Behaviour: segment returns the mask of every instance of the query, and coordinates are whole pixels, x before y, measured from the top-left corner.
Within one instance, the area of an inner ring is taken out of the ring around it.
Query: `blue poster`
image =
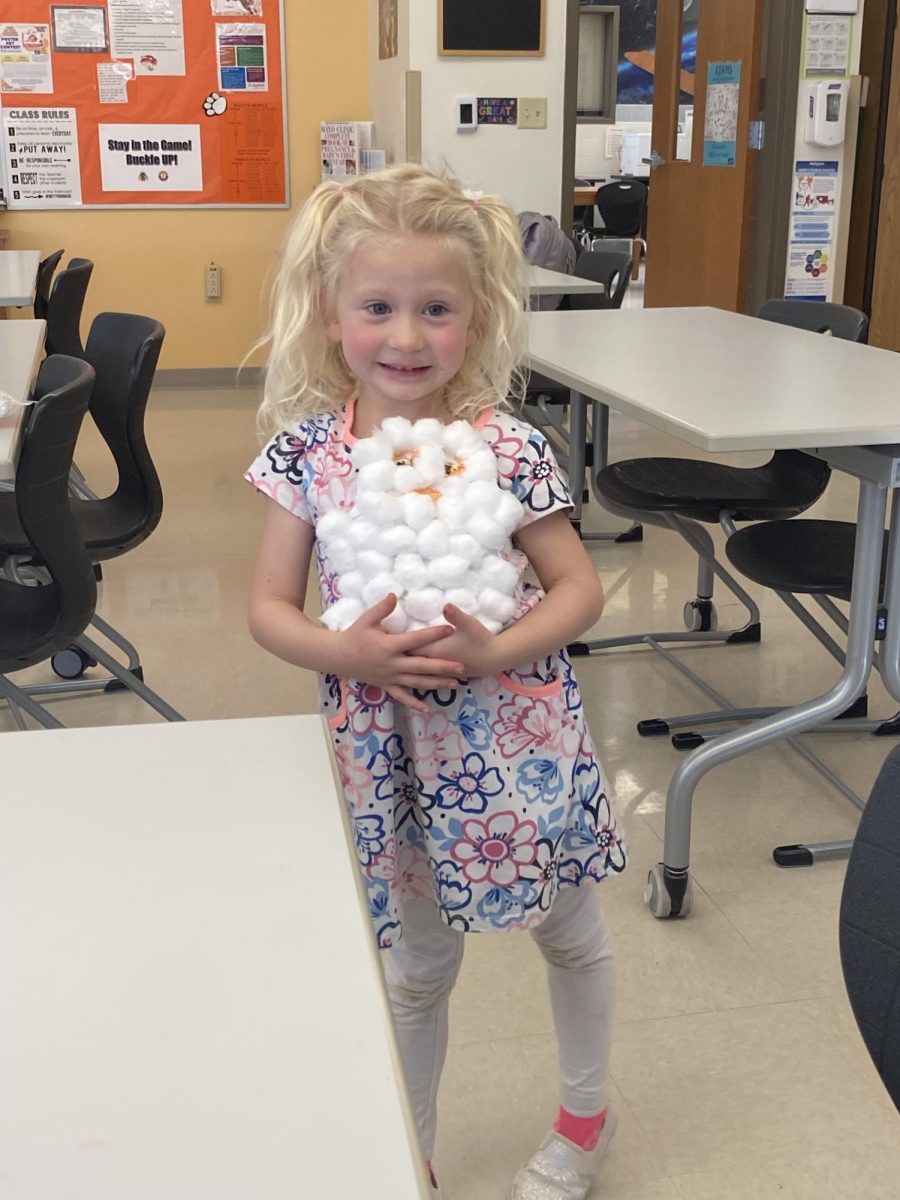
[[[736,161],[737,137],[740,91],[741,61],[729,62],[710,62],[708,66],[707,89],[704,134],[703,166],[735,167]]]

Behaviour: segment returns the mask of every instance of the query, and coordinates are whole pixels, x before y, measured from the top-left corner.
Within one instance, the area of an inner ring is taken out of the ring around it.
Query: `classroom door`
[[[881,189],[869,344],[900,352],[900,273],[897,265],[900,260],[900,28],[892,32],[893,48],[884,154],[884,169]]]
[[[758,119],[764,0],[658,0],[645,299],[646,307],[709,305],[740,312],[742,308],[751,226],[755,150],[750,148],[751,122]],[[693,126],[687,116],[693,104]]]

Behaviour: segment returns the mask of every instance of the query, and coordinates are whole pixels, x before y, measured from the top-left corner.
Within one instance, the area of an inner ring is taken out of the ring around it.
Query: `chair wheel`
[[[61,678],[72,680],[80,678],[86,669],[97,665],[96,661],[78,647],[70,646],[56,653],[51,659],[51,666],[55,674]]]
[[[664,872],[664,866],[660,863],[650,868],[643,896],[644,901],[654,917],[661,919],[673,917],[686,917],[690,913],[693,903],[693,888],[691,876],[686,877],[684,891],[676,911],[673,911],[673,901]]]
[[[713,601],[704,599],[695,599],[685,604],[683,611],[683,618],[686,629],[691,632],[709,631],[717,628],[717,615]]]

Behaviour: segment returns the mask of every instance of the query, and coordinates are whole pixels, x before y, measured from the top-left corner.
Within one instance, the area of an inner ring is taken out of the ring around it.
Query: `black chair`
[[[52,356],[43,361],[35,391],[36,402],[26,424],[18,462],[14,492],[8,495],[31,550],[42,564],[41,578],[30,580],[28,586],[0,577],[0,695],[8,701],[19,726],[24,728],[20,708],[48,729],[62,725],[29,695],[6,678],[6,673],[21,670],[46,660],[81,634],[93,617],[97,592],[92,564],[81,541],[69,503],[68,475],[80,427],[89,403],[95,373],[87,363],[64,356]]]
[[[83,354],[97,375],[89,412],[114,459],[118,476],[116,489],[105,498],[69,497],[71,511],[92,562],[96,565],[128,552],[146,539],[158,525],[163,511],[163,492],[146,441],[144,417],[165,331],[158,321],[134,314],[100,313],[93,322]],[[132,644],[96,613],[91,623],[128,657],[125,668],[83,636],[53,658],[54,670],[69,682],[62,684],[47,684],[34,689],[35,694],[128,687],[169,720],[183,719],[179,713],[143,684],[143,673],[138,652]],[[0,494],[0,556],[28,556],[28,540],[16,521],[7,496]],[[79,679],[87,667],[99,662],[111,672],[113,678]]]
[[[605,294],[572,294],[566,298],[568,307],[573,310],[596,309],[617,309],[621,307],[630,283],[633,263],[632,256],[627,252],[608,249],[584,250],[577,259],[574,274],[579,277],[603,283],[605,287]]]
[[[900,1110],[900,905],[900,746],[889,753],[877,778],[859,824],[844,883],[840,914],[840,953],[847,992],[861,1035],[894,1105]]]
[[[45,346],[48,354],[62,354],[83,358],[84,352],[80,331],[81,320],[87,291],[94,265],[89,259],[73,258],[64,270],[58,274],[51,290],[46,310],[47,331]]]
[[[607,465],[595,476],[595,487],[605,505],[628,516],[639,512],[644,520],[673,529],[687,540],[699,557],[697,596],[685,605],[684,616],[687,633],[652,635],[656,641],[717,640],[729,642],[759,641],[760,634],[758,607],[741,585],[716,559],[712,539],[703,524],[723,524],[730,537],[735,522],[772,520],[795,516],[809,508],[824,492],[831,470],[825,462],[799,451],[776,451],[767,463],[751,468],[693,459],[654,457],[626,460]],[[868,327],[865,314],[845,306],[801,301],[769,301],[759,310],[759,318],[859,341]],[[712,596],[714,577],[718,577],[747,608],[748,622],[736,631],[716,631]],[[638,726],[643,734],[668,734],[675,722],[657,717]],[[605,647],[609,642],[580,644],[581,653]],[[644,635],[615,644],[645,641]]]
[[[33,309],[35,318],[46,320],[51,287],[54,274],[64,254],[64,250],[58,250],[49,255],[40,262],[37,279],[35,298]]]
[[[631,239],[633,244],[634,267],[639,267],[639,252],[646,254],[646,222],[648,199],[648,186],[639,180],[619,179],[599,187],[595,202],[603,223],[602,227],[585,226],[582,239],[587,244],[593,245],[593,239],[605,238]]]

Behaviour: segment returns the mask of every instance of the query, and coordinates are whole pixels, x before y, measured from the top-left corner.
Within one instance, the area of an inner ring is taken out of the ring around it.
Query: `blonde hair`
[[[275,434],[314,412],[335,411],[354,394],[356,382],[339,345],[327,337],[326,325],[346,259],[360,245],[411,235],[435,237],[466,267],[474,298],[472,325],[476,334],[459,371],[446,386],[445,403],[452,417],[472,420],[485,411],[521,398],[524,393],[525,311],[526,305],[525,264],[516,217],[506,203],[494,196],[467,197],[458,181],[407,163],[339,183],[328,182],[318,187],[304,204],[289,230],[273,289],[271,326],[262,343],[271,345],[258,424],[263,435]]]

